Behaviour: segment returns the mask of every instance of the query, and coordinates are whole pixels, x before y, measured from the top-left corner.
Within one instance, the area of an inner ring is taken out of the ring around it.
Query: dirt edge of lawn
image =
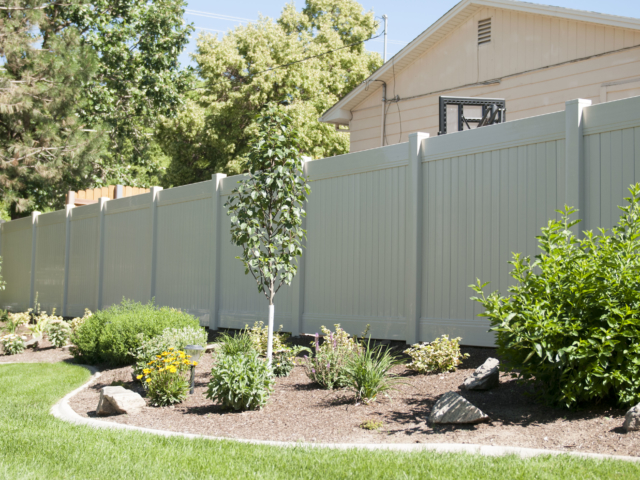
[[[84,425],[96,428],[119,429],[136,431],[168,437],[176,436],[191,439],[222,440],[259,445],[266,445],[292,448],[313,448],[352,449],[408,451],[432,451],[438,453],[464,453],[494,456],[514,455],[524,458],[549,455],[564,455],[601,460],[619,460],[635,462],[640,462],[640,457],[591,453],[585,452],[566,452],[553,450],[498,446],[494,445],[441,443],[421,444],[366,443],[362,444],[295,442],[286,442],[230,438],[154,429],[84,417],[76,412],[69,404],[70,400],[79,393],[89,388],[103,374],[94,367],[85,365],[77,365],[89,370],[92,374],[87,382],[66,395],[51,407],[50,413],[59,420],[78,425]],[[14,364],[20,362],[5,362],[5,364]]]

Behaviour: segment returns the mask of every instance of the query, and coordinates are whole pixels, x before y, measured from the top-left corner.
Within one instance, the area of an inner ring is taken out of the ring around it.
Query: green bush
[[[6,355],[12,355],[19,354],[23,352],[25,348],[24,342],[20,335],[14,334],[8,334],[0,338],[0,344],[3,348],[3,353]]]
[[[351,337],[346,331],[341,328],[339,324],[335,324],[335,333],[324,326],[321,327],[324,337],[324,341],[320,344],[320,335],[316,333],[314,343],[314,351],[312,356],[305,356],[303,364],[307,375],[312,381],[327,389],[342,388],[348,386],[348,381],[345,374],[345,369],[350,358],[360,352],[362,348],[355,338]]]
[[[138,376],[150,361],[154,359],[165,351],[174,350],[182,351],[188,345],[198,345],[206,347],[208,335],[205,329],[201,326],[196,327],[189,326],[180,328],[167,328],[161,334],[150,339],[146,339],[144,334],[138,334],[140,337],[140,346],[131,352],[135,362],[133,373],[134,377]]]
[[[389,349],[381,346],[371,347],[370,340],[358,352],[348,358],[344,371],[347,387],[355,393],[357,402],[368,404],[376,401],[377,395],[392,390],[399,381],[398,377],[390,373],[391,368],[402,363],[391,353]]]
[[[158,308],[152,302],[145,304],[124,300],[121,304],[113,306],[105,310],[99,311],[86,318],[73,334],[71,340],[75,346],[72,350],[72,354],[83,363],[94,364],[105,364],[111,366],[124,366],[134,362],[133,352],[140,347],[143,341],[160,335],[166,328],[199,327],[199,322],[193,316],[168,307]]]
[[[454,371],[458,365],[462,363],[462,359],[470,357],[468,354],[461,354],[459,342],[461,338],[449,339],[448,335],[444,335],[431,342],[427,342],[420,344],[415,344],[403,352],[409,355],[412,361],[406,367],[421,374],[443,371]]]
[[[72,332],[72,328],[69,322],[66,321],[61,318],[57,318],[50,321],[46,326],[46,330],[49,340],[55,347],[60,348],[66,345],[70,337]]]
[[[255,353],[232,355],[220,355],[211,373],[212,377],[208,385],[207,398],[220,403],[223,407],[237,411],[244,410],[254,410],[265,405],[274,388],[275,380],[271,369],[265,360],[261,358]]]
[[[514,256],[512,275],[517,283],[508,289],[509,294],[506,298],[495,292],[485,297],[482,291],[485,284],[471,286],[481,296],[472,298],[482,304],[496,334],[499,354],[508,368],[517,371],[522,380],[536,383],[538,393],[546,402],[573,407],[581,403],[613,398],[622,406],[639,403],[640,397],[640,184],[630,187],[629,205],[621,207],[622,215],[617,225],[609,232],[601,229],[599,233],[585,232],[583,239],[577,239],[571,229],[578,222],[569,220],[575,210],[566,206],[559,221],[551,220],[538,238],[542,252],[532,264],[528,257]]]
[[[255,349],[254,344],[250,336],[246,331],[242,331],[235,334],[234,336],[227,333],[223,333],[218,337],[216,349],[215,351],[216,355],[229,356],[233,356],[241,354],[258,353]]]

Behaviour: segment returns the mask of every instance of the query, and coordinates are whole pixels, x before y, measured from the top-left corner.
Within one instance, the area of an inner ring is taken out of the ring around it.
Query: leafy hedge
[[[133,352],[141,346],[142,342],[149,339],[162,334],[165,329],[188,327],[199,328],[199,322],[193,316],[168,307],[158,308],[151,302],[145,305],[124,299],[121,304],[112,306],[108,309],[96,312],[85,320],[72,335],[71,341],[75,346],[72,350],[72,354],[81,361],[88,364],[105,364],[111,366],[124,366],[134,362]]]
[[[538,238],[541,253],[532,264],[527,256],[514,255],[512,276],[517,283],[508,289],[509,295],[503,298],[497,291],[485,297],[482,290],[485,285],[480,283],[472,287],[481,296],[472,298],[482,304],[496,334],[499,351],[508,368],[517,371],[521,379],[536,383],[538,394],[549,403],[572,407],[581,403],[610,398],[616,399],[620,407],[640,402],[640,183],[629,188],[631,195],[618,223],[610,232],[601,229],[598,233],[584,232],[584,239],[578,239],[570,229],[579,222],[569,220],[575,210],[566,206],[560,221],[551,220]]]

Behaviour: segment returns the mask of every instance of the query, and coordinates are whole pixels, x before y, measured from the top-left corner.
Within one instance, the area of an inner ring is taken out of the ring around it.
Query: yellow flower
[[[167,356],[168,354],[169,353],[165,351],[164,353],[163,351],[161,355],[163,356]]]
[[[198,362],[194,361],[192,364],[193,366],[197,366],[198,364]]]
[[[137,378],[139,380],[144,376],[142,375],[138,375]]]
[[[172,368],[168,371],[170,371],[170,373],[176,373],[177,371],[177,369],[176,368]]]
[[[173,348],[175,347],[170,347],[169,349],[170,351],[175,349]]]
[[[145,375],[149,373],[150,371],[150,369],[143,369],[143,374],[145,374]]]
[[[150,383],[151,381],[150,377],[149,379],[148,377],[146,380],[147,383]]]

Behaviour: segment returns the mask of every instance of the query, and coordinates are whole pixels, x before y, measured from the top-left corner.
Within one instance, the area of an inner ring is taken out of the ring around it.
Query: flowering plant
[[[151,400],[151,404],[157,406],[164,406],[182,402],[186,399],[189,389],[188,371],[191,366],[196,366],[198,362],[193,362],[188,359],[192,356],[186,354],[182,351],[171,348],[152,359],[137,377],[138,380],[142,380],[144,385],[148,390],[148,396]]]
[[[6,355],[11,355],[18,354],[23,352],[25,347],[23,339],[19,335],[15,334],[9,334],[0,338],[0,344],[2,344],[4,353]]]
[[[403,352],[411,357],[412,361],[406,366],[410,369],[422,373],[426,373],[440,371],[451,371],[455,370],[457,366],[461,364],[463,359],[468,358],[470,354],[461,354],[459,342],[461,339],[460,337],[449,339],[448,335],[444,335],[440,338],[436,338],[432,343],[427,342],[420,344],[415,344]]]
[[[339,324],[335,324],[335,333],[323,326],[320,328],[324,335],[324,341],[320,343],[320,335],[316,333],[313,345],[315,349],[313,357],[304,356],[304,362],[305,372],[310,379],[323,387],[328,389],[341,388],[347,386],[348,382],[345,374],[345,369],[348,361],[353,355],[358,354],[361,350],[360,344],[345,331],[341,328]]]

